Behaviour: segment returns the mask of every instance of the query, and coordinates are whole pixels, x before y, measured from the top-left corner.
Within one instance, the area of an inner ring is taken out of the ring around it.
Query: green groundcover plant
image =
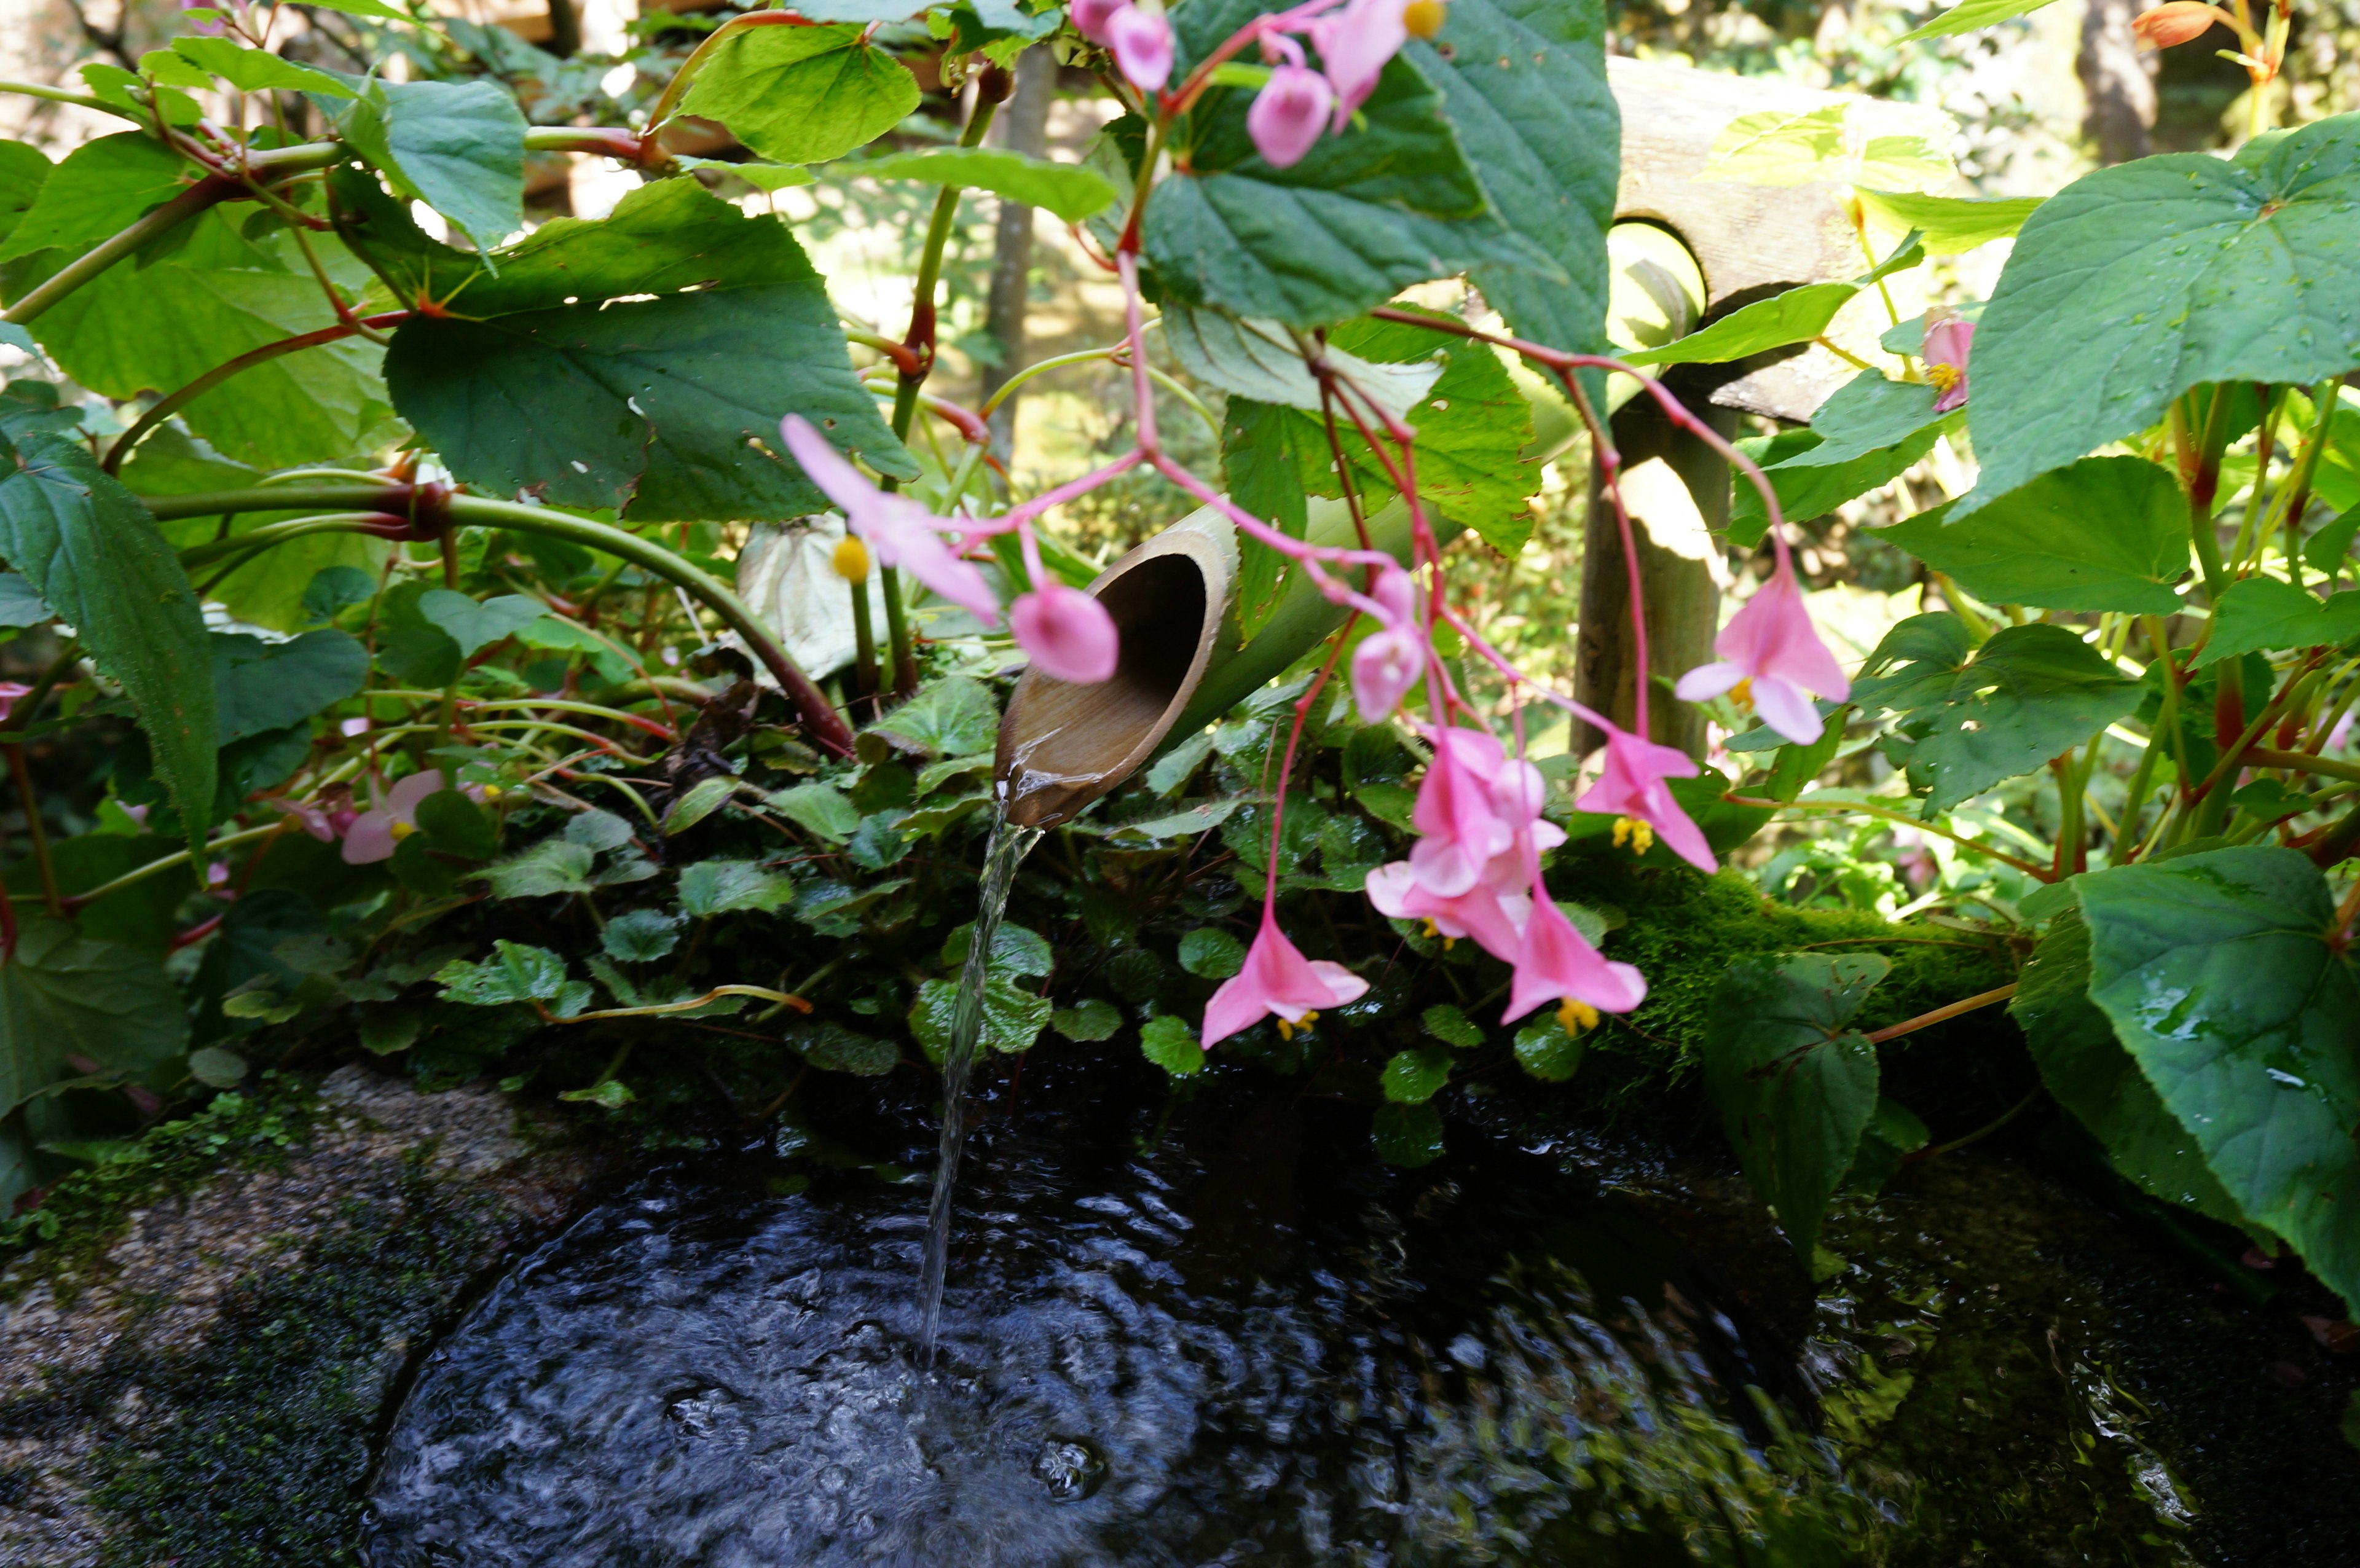
[[[2052,1094],[2147,1192],[2245,1230],[2360,1300],[2360,1009],[2352,959],[2360,768],[2343,747],[2360,680],[2360,589],[2339,587],[2360,522],[2360,116],[2255,132],[2233,156],[2168,155],[2097,171],[2040,202],[1940,196],[1941,148],[1853,132],[1842,108],[1736,120],[1715,146],[1720,178],[1839,184],[1863,239],[1862,276],[1754,302],[1623,363],[1601,355],[1619,130],[1594,0],[1245,0],[835,2],[722,15],[621,125],[534,125],[469,35],[372,0],[329,1],[410,70],[355,75],[293,58],[291,9],[230,0],[128,70],[92,63],[60,97],[123,122],[62,158],[0,143],[0,338],[35,362],[0,399],[0,618],[48,655],[0,720],[27,825],[0,906],[0,1192],[44,1235],[43,1188],[179,1105],[352,1040],[436,1083],[490,1074],[626,1115],[683,1039],[738,1112],[773,1113],[808,1072],[884,1075],[944,1049],[1011,654],[1066,681],[1106,680],[1119,639],[1044,518],[1133,471],[1159,474],[1237,530],[1245,639],[1293,593],[1337,629],[1037,854],[989,957],[985,1044],[1117,1041],[1178,1078],[1223,1051],[1352,1086],[1388,1159],[1435,1157],[1437,1094],[1502,1065],[1563,1082],[1596,1030],[1645,1031],[1689,981],[1644,922],[1725,897],[1724,859],[1774,822],[1854,819],[1918,834],[1955,895],[1964,988],[1872,1029],[1894,961],[1799,927],[1717,965],[1680,1038],[1752,1178],[1807,1257],[1830,1194],[1928,1148],[1926,1124],[1884,1091],[1881,1047],[1968,1010],[2008,1003]],[[1597,523],[1629,532],[1599,397],[1620,371],[1742,471],[1727,542],[1770,559],[1703,668],[1640,674],[1627,731],[1520,671],[1453,606],[1454,536],[1513,553],[1529,531],[1535,397],[1571,408],[1605,480]],[[933,391],[943,255],[963,191],[1049,208],[1121,285],[1136,443],[1080,478],[1021,495],[990,462],[989,416]],[[1821,340],[1839,308],[1932,256],[2015,239],[1991,299],[1905,321],[1804,428],[1725,444],[1640,368],[1745,360]],[[1979,465],[1972,488],[1882,533],[1924,564],[1946,607],[1901,622],[1850,679],[1819,638],[1789,554],[1789,526],[1887,484],[1944,441]],[[850,177],[921,186],[913,312],[899,338],[847,324],[790,223],[732,194]],[[728,583],[746,527],[840,512],[858,654],[829,691]],[[1083,163],[1057,163],[984,145],[1026,49],[1089,69],[1117,111]],[[612,157],[645,176],[607,217],[524,223],[527,158],[555,151]],[[68,834],[50,834],[27,754],[105,757]],[[1159,383],[1220,424],[1222,473],[1193,473],[1157,430]],[[1649,704],[1704,702],[1732,735],[1713,767],[1650,740]],[[912,122],[922,56],[968,106],[954,139],[871,147]],[[1594,774],[1527,747],[1527,714],[1568,712],[1604,739]],[[1891,868],[1825,839],[1771,865],[1871,884]],[[2232,16],[2264,105],[2292,13],[2253,26]],[[689,116],[727,129],[729,159],[680,157],[663,136]],[[1411,308],[1403,290],[1459,277],[1484,311]],[[1984,27],[2031,7],[1969,0],[1924,31]],[[1871,748],[1891,768],[1869,791],[1820,780]],[[2141,21],[2156,43],[2184,41],[2176,4]]]

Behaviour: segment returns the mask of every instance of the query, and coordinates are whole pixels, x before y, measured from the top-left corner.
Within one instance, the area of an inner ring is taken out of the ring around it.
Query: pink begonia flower
[[[1435,759],[1427,769],[1413,811],[1413,825],[1422,836],[1411,852],[1410,864],[1422,888],[1439,898],[1454,898],[1474,887],[1493,857],[1511,846],[1514,827],[1502,816],[1491,789],[1502,761],[1499,740],[1486,732],[1454,726],[1434,735]]]
[[[1135,5],[1124,5],[1112,13],[1105,24],[1107,42],[1126,79],[1144,93],[1159,92],[1168,81],[1174,65],[1174,41],[1169,23],[1162,14],[1150,14]]]
[[[1076,30],[1091,41],[1105,45],[1109,41],[1107,27],[1109,21],[1116,12],[1125,7],[1130,0],[1073,0],[1069,9],[1070,17]]]
[[[1975,323],[1946,315],[1926,327],[1922,354],[1929,380],[1939,393],[1932,408],[1936,413],[1946,413],[1963,406],[1968,398],[1968,364]]]
[[[1368,982],[1335,962],[1307,960],[1279,929],[1266,904],[1262,924],[1239,974],[1224,983],[1210,999],[1205,1015],[1202,1043],[1207,1047],[1251,1026],[1266,1015],[1274,1015],[1285,1029],[1305,1022],[1319,1009],[1352,1001],[1368,991]]]
[[[1056,680],[1085,684],[1104,681],[1115,672],[1120,642],[1110,615],[1098,600],[1080,590],[1058,583],[1017,596],[1011,608],[1011,623],[1017,642],[1030,655],[1033,666]]]
[[[1515,962],[1510,998],[1502,1021],[1510,1023],[1550,1001],[1570,1002],[1584,1009],[1622,1014],[1636,1007],[1647,993],[1644,978],[1635,965],[1607,960],[1581,936],[1553,901],[1544,897],[1536,899],[1524,927],[1522,948]]]
[[[293,818],[310,835],[322,842],[333,842],[340,835],[327,811],[318,806],[270,797],[266,802],[279,811]]]
[[[1336,93],[1333,129],[1341,134],[1354,114],[1372,93],[1384,69],[1407,39],[1403,0],[1349,0],[1342,9],[1310,23],[1309,33]]]
[[[1703,871],[1714,871],[1718,863],[1701,832],[1677,801],[1664,781],[1670,778],[1697,777],[1699,766],[1680,749],[1660,745],[1609,725],[1601,775],[1575,804],[1578,811],[1610,815],[1644,825],[1646,834],[1660,834],[1673,851]],[[1618,822],[1617,838],[1624,836],[1623,825]],[[1648,845],[1642,841],[1637,846],[1643,854]]]
[[[1744,604],[1718,636],[1714,645],[1722,660],[1695,668],[1681,677],[1675,691],[1683,701],[1696,702],[1730,691],[1743,681],[1749,683],[1751,699],[1765,722],[1793,743],[1808,744],[1819,739],[1824,725],[1808,694],[1841,702],[1849,696],[1849,681],[1815,631],[1791,569],[1782,562],[1778,571]]]
[[[343,859],[350,865],[370,864],[390,858],[399,840],[416,829],[416,812],[422,800],[444,789],[444,776],[437,769],[409,775],[392,786],[377,808],[359,814],[344,835]]]
[[[33,686],[11,681],[0,681],[0,720],[5,720],[11,712],[16,702],[27,695],[33,690]]]
[[[1379,724],[1391,715],[1424,671],[1426,643],[1414,612],[1415,586],[1406,572],[1389,568],[1379,577],[1371,595],[1382,609],[1380,629],[1364,638],[1355,650],[1351,667],[1351,681],[1356,706],[1365,724]]]
[[[1278,66],[1254,99],[1247,116],[1247,128],[1262,158],[1274,168],[1286,169],[1300,161],[1321,136],[1335,102],[1335,93],[1326,76],[1300,65]]]
[[[883,566],[905,568],[933,593],[972,612],[987,625],[997,625],[1000,611],[988,583],[976,566],[955,554],[939,531],[956,526],[934,517],[906,495],[880,491],[836,450],[819,431],[797,415],[789,414],[781,420],[781,433],[792,455],[815,485],[844,512],[849,528],[868,542]]]
[[[1522,946],[1524,927],[1533,903],[1528,892],[1495,887],[1488,877],[1463,894],[1449,898],[1437,897],[1420,885],[1409,861],[1398,861],[1377,866],[1367,877],[1364,889],[1372,906],[1386,918],[1429,921],[1437,934],[1451,940],[1469,938],[1495,956],[1513,964]],[[1493,864],[1515,857],[1502,854]]]

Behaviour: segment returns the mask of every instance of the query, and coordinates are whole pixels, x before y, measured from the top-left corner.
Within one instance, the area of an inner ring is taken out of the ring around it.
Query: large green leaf
[[[1451,125],[1502,222],[1558,264],[1568,280],[1561,285],[1517,267],[1479,267],[1472,275],[1486,299],[1521,336],[1570,351],[1593,351],[1602,345],[1606,293],[1605,232],[1612,221],[1619,173],[1620,114],[1606,81],[1603,6],[1595,0],[1454,0],[1436,43],[1413,42],[1406,50],[1427,80],[1441,87]]]
[[[2340,286],[2360,245],[2360,115],[2344,114],[2247,145],[2229,160],[2194,153],[2145,158],[2089,174],[2048,201],[2027,222],[1981,320],[1974,343],[1970,430],[1983,470],[1962,513],[2158,419],[2172,398],[2196,384],[2228,381],[2310,383],[2360,365],[2360,290]]]
[[[1705,1082],[1750,1181],[1776,1213],[1800,1257],[1809,1261],[1827,1202],[1850,1167],[1879,1097],[1879,1069],[1874,1047],[1848,1025],[1890,965],[1881,955],[1759,955],[1732,963],[1716,991],[1700,1050]]]
[[[1861,704],[1907,711],[1902,742],[1888,747],[1888,755],[1906,755],[1911,784],[1928,790],[1928,810],[1945,811],[2007,779],[2030,771],[2136,708],[2140,689],[2069,628],[2038,623],[2004,628],[1967,658],[1957,617],[1946,614],[1914,617],[1898,625],[1873,653],[1852,694]]]
[[[835,158],[883,135],[918,106],[921,92],[909,71],[886,51],[864,41],[864,28],[855,26],[792,27],[756,26],[735,28],[703,66],[681,105],[685,113],[720,121],[746,145],[781,163],[812,163]]]
[[[2350,956],[2333,941],[2334,903],[2322,872],[2299,852],[2274,846],[2219,850],[2089,875],[2075,884],[2091,933],[2089,992],[2163,1102],[2198,1143],[2212,1173],[2253,1222],[2289,1239],[2322,1280],[2360,1306],[2360,988]]]
[[[2160,466],[2135,457],[2097,457],[2044,475],[1962,520],[1950,521],[1947,504],[1879,531],[1875,536],[1906,550],[1986,602],[2089,612],[2169,615],[2180,608],[2174,584],[2190,571],[2187,501],[2176,480]]]
[[[2318,595],[2279,579],[2257,575],[2232,583],[2214,608],[2212,635],[2194,663],[2201,668],[2231,657],[2248,653],[2342,644],[2360,636],[2360,591],[2345,590],[2322,601]]]
[[[211,640],[220,739],[224,744],[296,724],[358,691],[367,677],[368,651],[354,638],[340,631],[318,630],[276,644],[251,636],[214,634]]]
[[[100,469],[85,447],[58,434],[34,432],[12,443],[0,437],[0,557],[29,581],[45,603],[71,626],[101,669],[122,684],[137,709],[160,775],[193,832],[208,822],[215,791],[216,713],[208,636],[198,603],[175,554],[137,497]]]
[[[152,208],[180,193],[195,172],[182,158],[143,133],[126,132],[98,138],[77,148],[36,187],[38,194],[0,247],[0,260],[10,260],[54,248],[79,255],[114,236]]]
[[[824,508],[827,499],[777,452],[779,417],[795,411],[881,472],[908,479],[918,472],[852,371],[832,303],[793,235],[777,218],[748,215],[685,178],[640,187],[605,221],[552,220],[459,297],[485,320],[415,318],[398,330],[386,366],[396,407],[464,480],[500,493],[530,488],[558,506],[624,507],[632,519],[790,517]]]
[[[2225,1223],[2238,1224],[2244,1216],[2211,1173],[2195,1141],[2170,1113],[2118,1040],[2105,1014],[2089,999],[2090,934],[2076,908],[2060,915],[2026,964],[2010,1009],[2050,1093],[2099,1139],[2118,1172],[2154,1196],[2187,1205]]]
[[[333,309],[285,235],[249,242],[218,208],[183,225],[184,239],[169,257],[143,267],[120,263],[49,309],[35,323],[35,333],[61,369],[91,389],[119,398],[181,387],[235,354],[335,324]],[[268,360],[189,404],[180,416],[194,431],[230,456],[268,468],[356,453],[388,415],[377,346],[356,337]],[[22,265],[43,278],[72,258],[71,249],[50,249]],[[348,273],[355,264],[335,245],[315,240],[332,270]]]
[[[1107,208],[1120,193],[1098,170],[1082,165],[1054,162],[1004,148],[948,147],[893,153],[837,165],[825,172],[840,176],[923,180],[985,191],[1013,201],[1047,210],[1065,223],[1078,223]]]
[[[1284,326],[1271,321],[1242,321],[1223,311],[1173,303],[1165,309],[1160,324],[1175,356],[1195,379],[1218,388],[1231,397],[1317,413],[1323,408],[1320,387]],[[1400,363],[1374,363],[1341,350],[1332,340],[1320,351],[1330,370],[1351,383],[1358,392],[1397,419],[1407,419],[1443,371],[1439,342],[1424,344],[1425,356]],[[1338,408],[1339,422],[1349,418]]]
[[[508,88],[492,81],[393,82],[368,80],[336,121],[344,138],[403,196],[424,201],[483,249],[488,249],[522,227],[525,118]]]
[[[334,76],[266,50],[242,45],[225,37],[181,37],[171,41],[173,54],[245,92],[282,90],[317,93],[335,98],[355,96],[354,89]],[[200,78],[197,86],[211,86]]]
[[[1637,351],[1621,356],[1630,363],[1644,365],[1729,362],[1773,349],[1810,341],[1824,332],[1835,315],[1858,290],[1852,283],[1817,283],[1800,286],[1742,308],[1712,324],[1656,349]]]
[[[184,1051],[190,1030],[185,1005],[157,958],[119,944],[82,937],[71,923],[22,915],[14,958],[0,966],[0,1116],[65,1075],[68,1056],[84,1057],[107,1071],[140,1075]]]
[[[1565,287],[1563,267],[1491,213],[1484,189],[1464,157],[1436,91],[1409,60],[1396,57],[1344,134],[1324,136],[1300,162],[1281,170],[1262,160],[1245,126],[1250,93],[1227,86],[1210,90],[1181,125],[1174,150],[1179,168],[1154,189],[1144,221],[1144,246],[1164,288],[1182,301],[1306,327],[1331,322],[1384,302],[1404,287],[1489,263],[1532,267],[1544,278]],[[1253,0],[1198,0],[1171,14],[1184,63],[1205,55],[1260,9]]]

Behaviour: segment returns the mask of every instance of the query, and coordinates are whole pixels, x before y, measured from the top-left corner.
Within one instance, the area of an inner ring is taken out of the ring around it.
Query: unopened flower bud
[[[2169,0],[2135,17],[2131,28],[2139,41],[2151,48],[2160,49],[2193,40],[2210,30],[2217,23],[2234,26],[2231,18],[2220,8],[2202,0]]]

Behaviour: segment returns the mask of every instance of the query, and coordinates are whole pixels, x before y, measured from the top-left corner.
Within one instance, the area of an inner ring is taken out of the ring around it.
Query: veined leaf
[[[2244,1216],[2205,1164],[2202,1152],[2117,1040],[2106,1014],[2089,999],[2090,932],[2075,907],[2058,917],[2026,965],[2009,1011],[2025,1032],[2028,1047],[2049,1091],[2102,1144],[2117,1171],[2153,1196],[2189,1206],[2225,1224],[2239,1224]]]
[[[1970,429],[1983,473],[1955,516],[1964,516],[2039,474],[2151,425],[2187,387],[2210,382],[2311,382],[2360,365],[2360,290],[2320,286],[2318,279],[2340,277],[2360,247],[2360,114],[2344,114],[2246,145],[2230,160],[2191,153],[2139,159],[2089,174],[2048,201],[2026,223],[1976,332]]]
[[[2004,628],[1968,657],[1963,624],[1946,613],[1913,617],[1894,628],[1867,660],[1852,695],[1861,704],[1906,711],[1901,741],[1888,752],[1905,754],[1911,783],[1928,791],[1928,811],[1947,810],[2010,778],[2030,771],[2136,708],[2140,687],[2064,626],[2035,623]]]
[[[276,644],[251,636],[214,634],[211,639],[213,672],[218,712],[219,738],[224,744],[292,726],[360,691],[369,668],[366,648],[340,630],[318,630]]]
[[[120,944],[83,937],[68,922],[22,915],[14,958],[0,967],[0,1117],[66,1074],[69,1056],[87,1058],[104,1071],[136,1075],[163,1064],[184,1050],[190,1034],[186,1005],[158,958]]]
[[[2090,458],[2027,485],[1964,520],[1950,522],[1948,504],[1877,531],[1875,535],[1955,578],[1969,592],[1988,602],[2072,610],[2170,615],[2180,606],[2174,584],[2190,571],[2187,502],[2174,477],[2155,463],[2127,456]],[[2215,658],[2220,629],[2205,657]]]
[[[184,37],[172,39],[171,49],[176,55],[243,92],[282,90],[312,93],[336,98],[355,97],[355,90],[330,73],[286,59],[264,49],[246,47],[224,37]]]
[[[356,84],[356,97],[338,116],[338,129],[350,144],[399,194],[423,201],[486,251],[522,227],[523,164],[526,121],[508,88],[490,81],[394,82],[345,77]]]
[[[844,178],[906,179],[985,191],[1011,201],[1047,210],[1066,223],[1077,223],[1101,211],[1115,201],[1119,192],[1098,171],[1078,164],[1057,163],[1003,148],[948,147],[889,154],[833,166],[825,172]]]
[[[1878,1100],[1879,1069],[1874,1047],[1848,1025],[1891,964],[1880,955],[1749,957],[1731,964],[1715,995],[1701,1051],[1705,1082],[1752,1185],[1775,1209],[1799,1257],[1809,1261],[1826,1203],[1850,1167]]]
[[[1563,287],[1563,267],[1499,220],[1442,113],[1442,99],[1407,59],[1395,58],[1344,135],[1324,136],[1300,162],[1280,170],[1261,158],[1244,125],[1249,95],[1235,88],[1212,88],[1185,122],[1174,150],[1185,169],[1160,182],[1147,206],[1143,238],[1159,280],[1179,300],[1301,326],[1325,325],[1383,302],[1405,286],[1489,262],[1526,267]],[[1199,0],[1171,14],[1185,70],[1256,13],[1255,0]]]
[[[35,197],[0,246],[0,262],[56,249],[81,255],[122,231],[148,211],[180,193],[195,173],[184,160],[147,135],[128,131],[98,138],[79,147],[34,187]]]
[[[75,627],[99,667],[121,683],[137,707],[156,763],[191,832],[201,835],[213,804],[219,742],[208,637],[195,594],[148,511],[77,442],[54,433],[33,433],[13,443],[0,437],[0,558],[27,579],[41,599]]]
[[[1934,390],[1928,386],[1890,380],[1877,372],[1864,372],[1833,393],[1815,414],[1810,430],[1748,440],[1742,448],[1762,463],[1788,521],[1808,520],[1893,480],[1926,455],[1941,434],[1963,422],[1962,414],[1933,414]],[[1767,526],[1767,511],[1755,486],[1742,478],[1734,486],[1728,532],[1732,542],[1747,549],[1759,542]]]
[[[2223,849],[2093,873],[2075,883],[2090,934],[2090,994],[2166,1106],[2194,1138],[2213,1175],[2251,1221],[2290,1240],[2317,1276],[2353,1303],[2360,1303],[2360,1153],[2351,1131],[2360,1121],[2360,988],[2350,956],[2331,941],[2335,906],[2322,872],[2299,852],[2273,846]]]
[[[606,221],[554,220],[500,260],[500,275],[479,277],[460,298],[488,320],[414,318],[398,330],[386,366],[396,406],[462,477],[500,494],[533,488],[559,506],[622,506],[630,519],[785,517],[825,508],[827,498],[776,453],[779,416],[796,411],[881,472],[908,479],[918,472],[853,374],[832,303],[789,229],[773,217],[747,215],[686,178],[639,188]]]
[[[1414,40],[1405,49],[1423,75],[1441,89],[1451,126],[1501,221],[1557,263],[1569,280],[1562,285],[1520,267],[1479,266],[1473,279],[1518,335],[1568,351],[1593,351],[1603,344],[1607,267],[1605,234],[1612,220],[1619,169],[1621,115],[1605,80],[1604,7],[1594,0],[1453,0],[1440,36],[1432,44]]]
[[[917,106],[921,92],[908,70],[885,50],[864,42],[862,27],[846,25],[813,27],[743,26],[731,30],[703,66],[682,103],[683,112],[721,122],[748,146],[780,163],[804,164],[834,159],[889,131]]]
[[[1160,323],[1175,355],[1192,376],[1236,397],[1317,414],[1322,410],[1319,383],[1296,351],[1284,326],[1272,321],[1243,321],[1219,310],[1175,303],[1166,308]],[[1443,373],[1442,343],[1436,340],[1427,357],[1397,363],[1371,362],[1329,343],[1324,351],[1328,365],[1371,401],[1396,419],[1407,419]],[[1338,419],[1349,423],[1340,408]]]

